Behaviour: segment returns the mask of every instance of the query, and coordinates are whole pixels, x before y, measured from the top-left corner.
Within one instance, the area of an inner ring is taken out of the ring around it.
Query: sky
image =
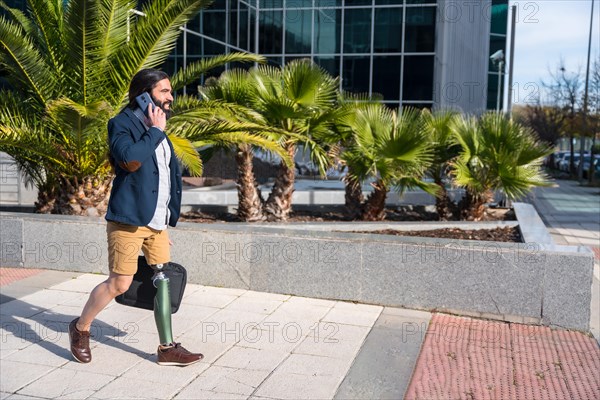
[[[544,93],[539,81],[551,79],[549,71],[555,71],[562,57],[564,61],[566,71],[571,72],[581,71],[582,81],[585,76],[592,0],[557,0],[517,1],[511,0],[508,4],[517,6],[517,19],[515,41],[515,52],[513,85],[515,92],[513,105],[517,105],[526,103],[537,98],[537,91]],[[592,38],[591,67],[600,54],[600,0],[595,0],[594,7],[594,22]],[[511,18],[509,13],[509,30]],[[510,50],[507,43],[507,52]]]

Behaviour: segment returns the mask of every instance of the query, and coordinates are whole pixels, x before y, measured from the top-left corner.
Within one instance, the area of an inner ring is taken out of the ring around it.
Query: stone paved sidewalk
[[[70,398],[75,399],[131,398],[184,399],[399,399],[455,399],[503,398],[560,399],[600,399],[600,347],[591,337],[579,332],[554,331],[544,327],[495,322],[408,310],[196,285],[189,285],[181,309],[173,318],[175,337],[191,350],[203,352],[206,357],[202,362],[185,368],[159,366],[155,363],[157,338],[152,312],[130,308],[113,303],[102,312],[93,326],[93,363],[84,365],[72,361],[68,348],[67,325],[80,312],[89,292],[104,276],[53,271],[43,271],[28,277],[29,271],[0,269],[11,282],[0,288],[0,399]],[[600,256],[600,190],[581,187],[570,181],[558,181],[557,187],[536,189],[532,200],[558,244],[590,245]],[[600,340],[600,269],[596,262],[592,302],[592,333]]]
[[[157,340],[152,312],[123,306],[113,302],[102,312],[92,327],[93,363],[85,365],[72,361],[68,348],[67,325],[81,310],[92,288],[106,277],[84,273],[84,275],[2,304],[0,308],[1,335],[0,352],[0,390],[3,398],[71,398],[75,399],[142,398],[178,399],[217,398],[244,399],[248,398],[315,399],[333,398],[371,328],[382,312],[382,307],[239,290],[189,285],[180,310],[173,317],[173,327],[178,341],[191,350],[204,352],[206,358],[201,362],[184,368],[159,366],[155,363]]]

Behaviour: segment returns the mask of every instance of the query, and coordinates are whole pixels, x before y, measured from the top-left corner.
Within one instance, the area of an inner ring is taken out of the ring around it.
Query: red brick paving
[[[451,399],[479,400],[518,399],[554,400],[563,399],[600,399],[600,348],[594,339],[579,332],[552,330],[546,327],[477,320],[434,313],[405,398],[410,400]]]
[[[600,260],[600,247],[598,247],[590,246],[595,256],[596,261],[597,260]]]
[[[43,271],[42,270],[36,269],[15,268],[11,268],[1,267],[0,270],[0,287],[11,283],[37,274]]]

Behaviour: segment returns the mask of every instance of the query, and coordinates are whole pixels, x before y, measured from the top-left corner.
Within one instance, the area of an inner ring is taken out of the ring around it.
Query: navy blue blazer
[[[131,109],[127,107],[120,113],[108,122],[108,133],[110,153],[116,174],[112,187],[106,216],[106,220],[137,226],[146,226],[151,220],[155,212],[158,195],[159,174],[155,150],[162,140],[167,140],[171,151],[170,168],[171,180],[171,189],[169,206],[170,216],[168,225],[175,227],[180,213],[182,186],[181,172],[170,141],[160,129],[153,127],[147,130],[143,124]]]

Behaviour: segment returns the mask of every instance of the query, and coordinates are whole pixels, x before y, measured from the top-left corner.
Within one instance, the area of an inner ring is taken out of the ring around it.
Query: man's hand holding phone
[[[166,115],[163,110],[155,105],[150,96],[147,92],[145,92],[135,98],[139,106],[146,116],[147,118],[146,125],[156,127],[164,131],[166,127]]]
[[[165,131],[166,125],[166,115],[162,109],[156,106],[149,106],[148,109],[148,121],[147,125],[159,128],[160,130]]]

